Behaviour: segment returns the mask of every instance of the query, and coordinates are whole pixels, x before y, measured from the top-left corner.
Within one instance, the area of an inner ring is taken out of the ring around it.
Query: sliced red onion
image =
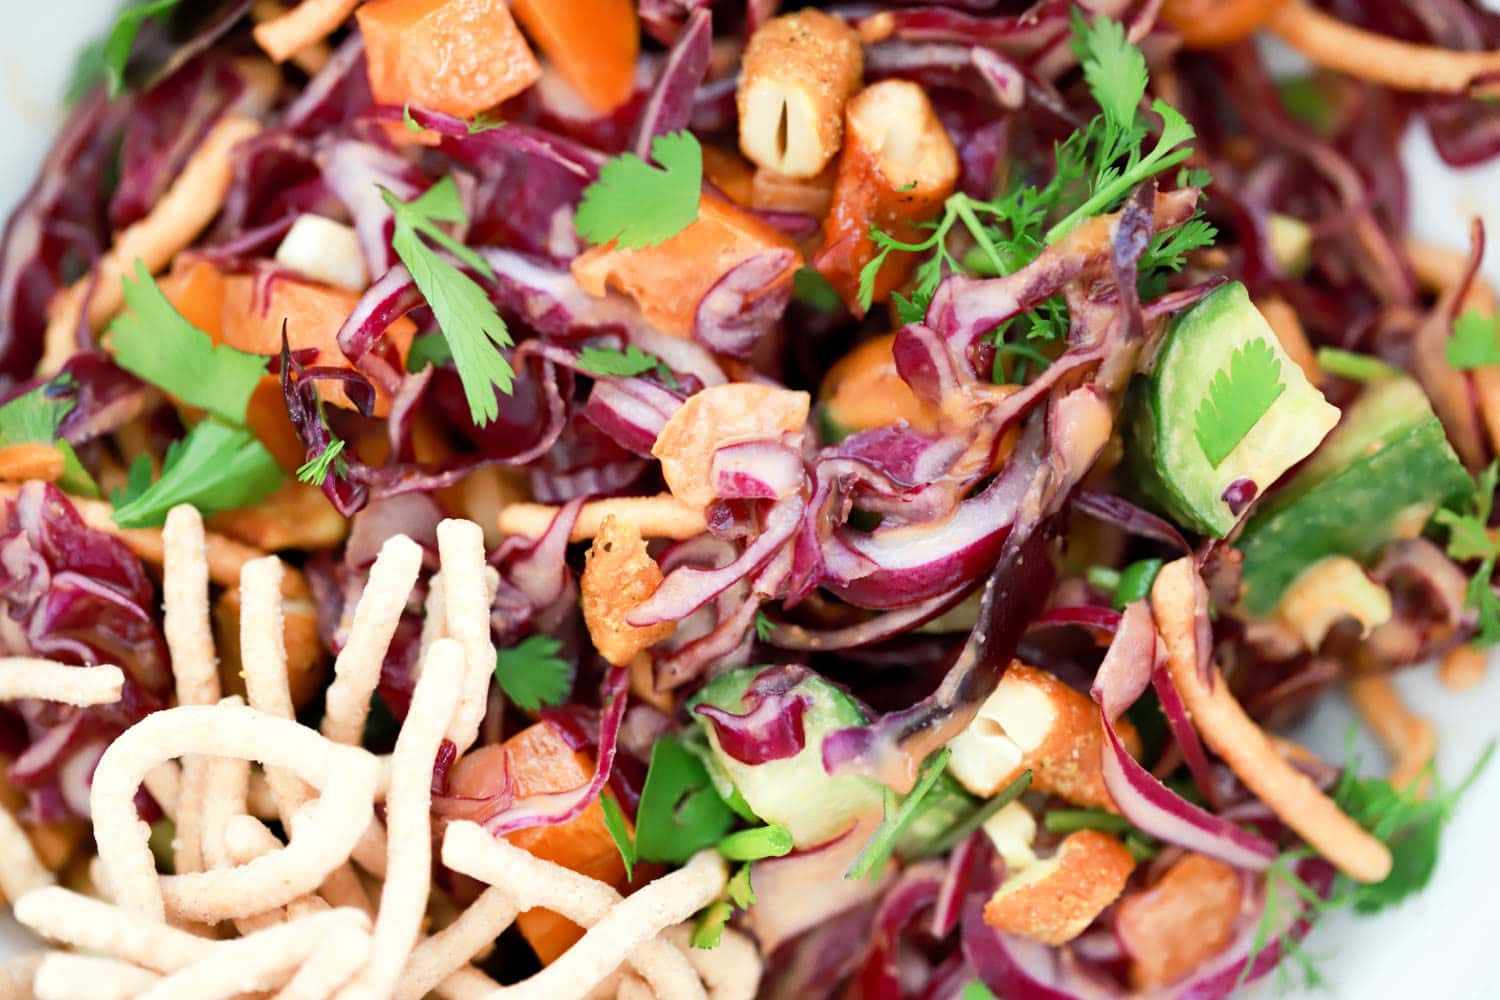
[[[935,939],[944,939],[959,925],[965,901],[974,889],[974,877],[977,867],[988,859],[990,850],[985,833],[977,830],[958,844],[950,854],[945,864],[942,878],[928,925],[928,933]]]
[[[380,191],[384,188],[403,201],[412,199],[428,186],[420,171],[396,153],[369,143],[352,140],[339,140],[320,148],[317,159],[328,187],[352,216],[370,274],[385,274],[397,262],[390,244],[393,216]]]
[[[1088,605],[1071,605],[1049,609],[1038,618],[1033,627],[1053,625],[1079,626],[1089,629],[1099,635],[1114,635],[1120,627],[1121,614],[1107,607]]]
[[[595,382],[584,408],[584,416],[622,447],[644,457],[649,457],[657,437],[668,419],[683,404],[680,396],[646,379],[594,375]]]
[[[282,124],[299,132],[342,122],[350,108],[361,109],[371,101],[365,64],[364,38],[360,32],[352,31],[335,49],[323,66],[301,90],[282,114]]]
[[[1071,504],[1073,508],[1136,536],[1164,543],[1184,553],[1190,552],[1191,548],[1176,527],[1165,520],[1113,494],[1094,491],[1080,490],[1072,497]]]
[[[748,709],[742,714],[736,714],[709,704],[698,704],[693,712],[709,721],[720,746],[729,756],[747,765],[755,765],[794,757],[806,747],[804,716],[813,703],[808,693],[792,690],[809,674],[805,668],[789,665],[770,668],[757,675],[748,686],[740,705]]]
[[[602,690],[603,709],[600,716],[600,728],[595,772],[589,781],[575,789],[559,792],[530,795],[514,802],[484,821],[485,828],[496,836],[530,827],[561,824],[577,817],[597,798],[610,777],[616,752],[618,736],[628,699],[629,671],[624,668],[612,668],[604,679]]]
[[[977,496],[961,503],[951,516],[942,520],[864,533],[841,527],[836,533],[839,540],[875,567],[874,571],[848,583],[830,586],[841,598],[857,606],[880,610],[901,608],[951,590],[979,576],[996,559],[1040,463],[1040,424],[1030,447],[1021,446],[1001,474]]]
[[[691,566],[680,567],[668,575],[650,598],[633,609],[627,616],[627,623],[638,627],[682,619],[735,583],[765,566],[794,534],[805,506],[799,497],[789,497],[773,504],[761,532],[731,564],[718,569],[706,570]]]
[[[715,486],[716,496],[722,499],[780,499],[799,491],[805,483],[805,474],[800,454],[781,444],[768,441],[752,441],[720,447],[713,455],[710,466],[710,477]]]
[[[493,560],[502,569],[505,578],[527,595],[535,608],[550,606],[563,595],[571,578],[571,572],[565,563],[566,551],[573,527],[585,501],[581,496],[560,507],[545,532],[533,541],[514,536],[502,543]]]
[[[443,511],[431,497],[423,494],[406,494],[401,496],[379,499],[371,502],[351,518],[350,530],[344,553],[344,564],[352,568],[366,569],[373,564],[385,542],[401,534],[424,548],[429,555],[437,552],[437,526],[444,516]]]
[[[655,687],[661,691],[670,690],[695,680],[711,668],[725,669],[748,662],[754,635],[753,629],[760,602],[742,594],[736,594],[737,588],[730,588],[721,598],[734,593],[739,599],[732,612],[726,615],[721,608],[712,627],[705,632],[677,644],[668,652],[655,654]],[[689,621],[698,614],[706,614],[709,609],[705,608],[689,617]]]
[[[1157,664],[1152,673],[1152,685],[1157,695],[1175,742],[1193,778],[1195,786],[1211,807],[1217,808],[1222,802],[1218,784],[1214,779],[1214,773],[1206,752],[1188,714],[1186,707],[1162,664]]]
[[[689,15],[686,25],[676,37],[661,68],[660,74],[640,114],[630,146],[637,156],[649,161],[652,141],[656,136],[686,128],[691,118],[695,93],[704,80],[707,73],[712,52],[712,10],[701,6]]]
[[[860,1000],[902,1000],[904,994],[900,951],[901,939],[908,927],[926,910],[933,906],[938,897],[944,874],[944,866],[938,861],[923,861],[905,868],[886,891],[876,912],[872,938],[872,950],[858,979]]]
[[[961,947],[973,970],[989,989],[1006,1000],[1122,1000],[1127,993],[1111,981],[1092,975],[1077,962],[1067,948],[1055,949],[1027,939],[994,930],[983,919],[984,899],[975,895],[966,904],[962,920]]]
[[[714,352],[747,359],[757,344],[780,320],[791,298],[792,288],[790,272],[797,257],[795,250],[779,247],[752,256],[733,267],[717,280],[700,301],[695,314],[693,336]]]
[[[1138,600],[1127,607],[1115,639],[1101,664],[1091,694],[1100,707],[1100,717],[1107,741],[1102,753],[1102,776],[1106,789],[1124,817],[1143,832],[1165,842],[1214,857],[1240,868],[1263,871],[1278,855],[1274,844],[1181,798],[1156,779],[1129,754],[1113,723],[1145,690],[1157,665],[1158,641],[1148,604]]]
[[[965,585],[907,607],[882,613],[857,624],[835,629],[819,630],[783,623],[775,623],[767,642],[781,649],[824,652],[856,648],[876,643],[907,632],[941,614],[962,600],[971,589]]]
[[[868,815],[859,820],[845,833],[821,845],[781,857],[759,860],[751,867],[751,885],[757,899],[748,912],[748,923],[765,954],[772,954],[784,942],[880,895],[882,887],[878,880],[843,878],[844,872],[873,834],[880,821],[879,815]]]

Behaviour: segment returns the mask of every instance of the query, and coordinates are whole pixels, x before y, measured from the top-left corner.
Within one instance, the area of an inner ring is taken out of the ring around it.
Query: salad
[[[1500,325],[1477,218],[1467,247],[1434,247],[1409,236],[1400,136],[1424,128],[1444,161],[1461,167],[1500,155],[1500,18],[1472,0],[964,0],[825,4],[668,0],[133,0],[79,58],[67,124],[0,244],[0,895],[47,947],[0,966],[5,997],[558,998],[937,1000],[1227,997],[1261,977],[1318,982],[1301,939],[1328,912],[1396,907],[1430,881],[1445,827],[1490,753],[1459,774],[1436,774],[1437,725],[1404,705],[1391,675],[1412,666],[1471,689],[1500,637],[1499,538],[1490,526],[1500,464]],[[1348,698],[1386,760],[1323,759],[1288,735],[1319,700]],[[1262,57],[1272,44],[1301,53],[1301,72],[1275,78]]]

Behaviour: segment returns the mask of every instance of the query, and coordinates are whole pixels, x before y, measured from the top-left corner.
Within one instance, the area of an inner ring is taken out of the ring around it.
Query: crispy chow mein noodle
[[[0,238],[0,896],[39,945],[0,966],[0,997],[327,1000],[1026,1000],[1223,999],[1281,964],[1310,968],[1301,941],[1331,910],[1384,911],[1422,890],[1489,757],[1455,762],[1443,710],[1395,675],[1433,662],[1444,693],[1491,699],[1500,626],[1500,347],[1489,218],[1469,221],[1465,246],[1414,237],[1402,153],[1414,129],[1455,168],[1500,157],[1500,17],[1476,0],[874,0],[868,3],[650,0],[185,0],[136,7],[84,59],[67,126]],[[1324,701],[1343,700],[1384,757],[1361,768],[1295,727]]]

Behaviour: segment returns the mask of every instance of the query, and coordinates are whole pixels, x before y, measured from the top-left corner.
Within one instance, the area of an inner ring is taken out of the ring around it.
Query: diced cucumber
[[[1291,481],[1254,513],[1238,543],[1244,554],[1244,604],[1251,613],[1264,616],[1274,609],[1287,586],[1309,566],[1330,555],[1345,555],[1363,562],[1395,538],[1415,536],[1439,505],[1466,495],[1473,487],[1420,386],[1408,378],[1399,378],[1371,385],[1347,411],[1341,424]]]
[[[822,843],[845,831],[861,815],[882,810],[881,785],[857,775],[830,776],[822,764],[822,742],[828,733],[868,722],[864,711],[848,694],[814,674],[808,674],[790,690],[808,695],[811,702],[803,716],[804,748],[791,757],[749,765],[728,754],[720,744],[715,724],[697,714],[716,765],[708,768],[717,785],[726,778],[745,804],[762,821],[786,826],[799,850]],[[751,682],[768,667],[752,666],[730,671],[713,680],[688,702],[689,713],[702,703],[736,714],[748,711],[744,696]]]
[[[1253,497],[1265,492],[1284,471],[1310,454],[1338,420],[1339,410],[1328,403],[1287,355],[1241,283],[1232,283],[1213,292],[1176,320],[1160,349],[1152,373],[1132,386],[1132,415],[1127,428],[1127,462],[1139,488],[1155,504],[1184,525],[1214,537],[1224,537],[1238,521],[1238,511],[1225,496],[1232,484],[1243,483],[1236,492]]]

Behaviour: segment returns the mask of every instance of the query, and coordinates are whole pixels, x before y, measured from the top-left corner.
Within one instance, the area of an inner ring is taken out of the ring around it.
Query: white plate
[[[1340,914],[1320,923],[1307,942],[1308,951],[1320,960],[1331,989],[1320,996],[1352,1000],[1423,997],[1469,1000],[1500,997],[1500,968],[1494,939],[1496,891],[1500,889],[1500,858],[1495,831],[1500,828],[1500,766],[1494,766],[1477,783],[1445,836],[1435,880],[1424,894],[1402,906],[1369,919]],[[0,136],[4,136],[5,154],[0,157],[0,211],[8,213],[27,188],[62,117],[57,102],[78,44],[108,26],[112,0],[48,0],[25,16],[10,19],[0,37]],[[1500,165],[1458,173],[1440,164],[1423,133],[1409,135],[1404,156],[1412,172],[1412,220],[1416,235],[1462,248],[1469,218],[1477,213],[1488,222],[1491,246],[1485,273],[1500,285]],[[1500,727],[1500,670],[1495,669],[1481,688],[1459,695],[1443,689],[1428,670],[1408,673],[1397,682],[1413,707],[1435,721],[1440,732],[1439,769],[1450,780],[1465,772]],[[1344,703],[1334,699],[1320,707],[1305,733],[1311,745],[1336,759],[1341,755],[1350,715]],[[0,916],[0,959],[32,944],[5,914]],[[1367,740],[1359,741],[1360,753],[1373,768],[1382,757]]]

